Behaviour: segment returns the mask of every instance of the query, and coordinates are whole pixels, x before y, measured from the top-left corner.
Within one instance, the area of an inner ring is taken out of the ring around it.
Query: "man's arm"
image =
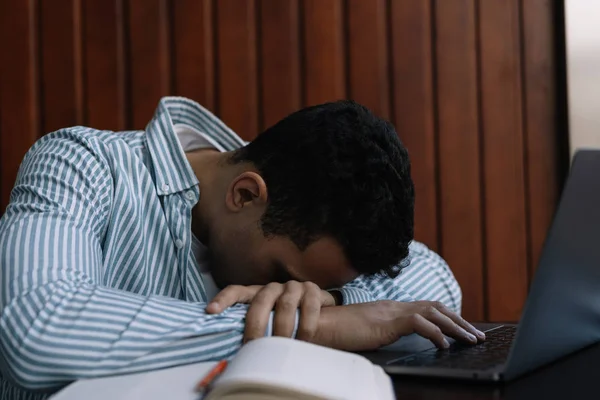
[[[44,390],[56,388],[76,379],[161,368],[189,363],[230,357],[237,351],[241,343],[247,306],[237,305],[218,315],[207,315],[204,303],[192,303],[161,296],[142,296],[102,286],[103,272],[103,253],[101,245],[110,215],[113,184],[109,168],[95,142],[65,131],[46,136],[36,143],[23,162],[6,213],[0,222],[0,370],[2,375],[24,388]]]
[[[461,310],[462,298],[460,287],[446,262],[437,254],[420,242],[413,242],[410,246],[410,253],[411,263],[394,279],[383,276],[360,277],[340,289],[344,305],[383,300],[410,301],[439,301],[458,314]]]

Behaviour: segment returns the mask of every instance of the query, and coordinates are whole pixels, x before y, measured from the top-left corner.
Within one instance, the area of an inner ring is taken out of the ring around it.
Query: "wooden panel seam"
[[[488,270],[487,259],[487,224],[486,213],[487,209],[485,199],[486,187],[484,153],[485,140],[484,133],[483,118],[482,81],[481,38],[480,9],[480,4],[478,0],[472,0],[474,5],[475,21],[475,44],[476,66],[477,98],[477,117],[479,153],[480,201],[481,229],[482,273],[482,302],[484,317],[484,321],[489,321],[490,314],[489,309]]]
[[[524,200],[525,230],[526,234],[525,236],[526,244],[525,248],[526,254],[527,282],[527,288],[531,282],[532,262],[532,254],[531,250],[532,238],[532,229],[530,215],[530,198],[528,155],[527,103],[527,91],[525,70],[526,66],[525,41],[523,11],[523,2],[519,0],[518,7],[519,50],[519,70],[521,81],[521,120],[523,159]]]

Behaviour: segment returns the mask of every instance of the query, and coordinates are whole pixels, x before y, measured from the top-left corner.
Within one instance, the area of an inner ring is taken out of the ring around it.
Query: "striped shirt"
[[[0,222],[0,390],[1,398],[41,398],[76,379],[151,370],[190,363],[232,357],[240,348],[247,305],[236,305],[218,315],[205,314],[207,298],[205,287],[192,251],[191,212],[199,197],[199,185],[174,130],[174,124],[185,124],[200,132],[217,148],[229,152],[246,144],[221,121],[197,103],[184,98],[168,97],[161,100],[154,116],[144,131],[110,132],[81,127],[66,128],[46,135],[35,143],[22,162],[7,210]],[[460,288],[445,262],[421,243],[411,244],[411,264],[395,279],[380,277],[360,277],[341,289],[345,304],[388,299],[403,301],[439,300],[458,312],[461,306]]]

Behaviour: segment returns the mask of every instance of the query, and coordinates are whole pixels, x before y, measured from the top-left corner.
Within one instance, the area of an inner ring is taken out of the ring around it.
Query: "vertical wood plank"
[[[0,160],[0,218],[2,217],[5,211],[6,205],[8,203],[8,199],[5,199],[3,194],[4,186],[4,172],[3,174],[4,166],[4,159],[3,157],[1,162]],[[3,154],[3,150],[4,140],[2,140],[3,131],[2,130],[3,126],[2,121],[2,109],[0,106],[0,156],[4,155]],[[2,91],[1,80],[0,78],[0,92]]]
[[[2,217],[5,211],[5,208],[8,201],[7,199],[5,200],[3,193],[4,188],[3,184],[4,180],[4,175],[3,171],[4,167],[4,158],[1,158],[0,161],[0,218]],[[0,102],[0,156],[4,155],[3,154],[3,150],[4,140],[2,139],[3,135],[3,131],[2,130],[3,126],[2,121],[2,108]],[[0,78],[0,94],[2,91],[2,81]],[[3,49],[0,44],[0,51],[3,51]],[[0,74],[2,71],[0,68]],[[1,44],[1,38],[0,41]]]
[[[260,0],[261,73],[262,117],[264,125],[261,129],[271,126],[287,115],[301,108],[300,55],[299,20],[299,5],[297,0],[282,1],[278,0]]]
[[[416,197],[415,214],[415,238],[425,243],[434,250],[438,250],[438,232],[436,150],[434,123],[434,110],[432,76],[432,64],[431,9],[429,1],[392,1],[390,14],[391,33],[393,97],[393,121],[401,139],[407,147],[411,158],[413,179],[415,184]]]
[[[211,110],[215,111],[215,80],[214,67],[213,0],[177,0],[172,2],[173,12],[173,28],[174,86],[175,94],[187,97],[197,101],[205,107]]]
[[[525,213],[524,157],[523,140],[519,12],[519,0],[487,0],[479,2],[480,52],[482,119],[484,134],[483,146],[486,223],[486,251],[488,316],[490,320],[518,320],[526,296],[528,281],[527,228],[527,217]]]
[[[0,64],[0,108],[2,117],[0,121],[0,159],[2,163],[2,174],[0,192],[0,209],[3,214],[8,203],[10,195],[22,158],[37,138],[39,133],[38,72],[38,15],[37,2],[33,0],[12,1],[2,0],[0,4],[0,51],[8,58]]]
[[[553,23],[555,2],[548,0],[528,0],[521,2],[522,11],[521,28],[523,32],[524,59],[525,129],[527,140],[527,173],[530,258],[530,277],[537,265],[546,235],[555,211],[559,194],[559,145],[561,141],[557,127],[557,96],[556,92],[555,37]]]
[[[129,34],[131,97],[131,109],[132,127],[136,129],[143,129],[152,117],[160,98],[170,93],[171,76],[170,71],[169,26],[169,16],[167,6],[167,0],[129,0],[128,14],[129,18]]]
[[[357,0],[348,0],[348,49],[349,71],[349,97],[368,107],[376,114],[387,119],[390,115],[390,89],[388,51],[387,2],[383,0],[373,0],[369,1]]]
[[[81,28],[81,0],[41,0],[40,4],[41,48],[41,76],[42,112],[42,134],[64,127],[83,124],[83,106]]]
[[[346,78],[344,34],[344,12],[342,0],[304,0],[303,4],[304,54],[303,52],[305,80],[304,97],[306,105],[312,105],[345,98],[346,94]]]
[[[220,116],[228,126],[246,140],[250,140],[256,136],[258,132],[257,69],[256,5],[254,0],[243,1],[233,0],[221,0],[216,3],[217,7],[218,79],[218,108]]]
[[[99,129],[123,130],[128,125],[127,108],[127,91],[124,28],[124,7],[123,0],[83,0],[84,30],[84,58],[85,110],[86,124]]]
[[[436,62],[440,186],[441,236],[443,255],[453,271],[463,290],[463,315],[469,320],[484,320],[484,314],[482,226],[481,171],[479,130],[476,41],[476,23],[475,6],[473,0],[437,0],[435,4]]]

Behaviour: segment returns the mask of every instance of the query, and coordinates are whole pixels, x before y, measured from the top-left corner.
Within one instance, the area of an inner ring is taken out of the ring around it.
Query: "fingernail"
[[[470,333],[466,332],[466,335],[469,341],[476,343],[477,341],[477,340],[476,336]]]
[[[481,340],[485,340],[486,337],[484,333],[478,330],[476,330],[477,337]]]
[[[443,348],[446,349],[450,347],[450,344],[446,338],[444,338],[442,344]]]
[[[216,311],[220,309],[219,303],[215,302],[211,302],[208,306],[207,308],[210,308]]]

